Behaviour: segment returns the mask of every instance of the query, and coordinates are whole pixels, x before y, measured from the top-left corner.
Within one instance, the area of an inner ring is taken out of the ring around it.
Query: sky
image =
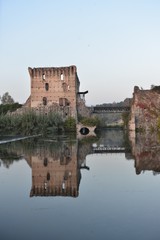
[[[86,106],[123,101],[125,98],[132,97],[133,91],[135,85],[145,89],[150,89],[151,85],[160,85],[160,0],[0,0],[0,97],[7,91],[18,103],[24,103],[30,94],[30,79],[28,71],[28,67],[56,67],[76,65],[78,76],[80,80],[80,91],[89,91],[86,97]]]

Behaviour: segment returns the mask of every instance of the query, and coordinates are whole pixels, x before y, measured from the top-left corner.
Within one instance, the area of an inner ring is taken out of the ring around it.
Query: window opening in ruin
[[[70,101],[69,103],[68,99],[64,98],[59,98],[59,105],[62,106],[70,106]]]
[[[43,97],[43,105],[47,105],[47,98],[45,97]]]
[[[49,83],[45,83],[45,90],[48,91],[49,89]]]
[[[59,98],[59,105],[62,106],[63,106],[63,98]]]
[[[50,173],[47,173],[47,181],[51,180],[50,179]]]
[[[64,92],[68,91],[67,90],[67,84],[66,83],[62,83],[62,87]]]
[[[43,72],[42,76],[42,80],[45,80],[45,74]]]
[[[64,77],[63,73],[61,73],[60,78],[63,82],[64,79]]]
[[[47,166],[48,164],[48,159],[46,158],[45,157],[43,162],[44,166]]]

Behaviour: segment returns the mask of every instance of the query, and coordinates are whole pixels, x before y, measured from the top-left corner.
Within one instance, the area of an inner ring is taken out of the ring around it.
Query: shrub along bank
[[[67,131],[74,130],[75,132],[76,128],[75,119],[71,118],[64,121],[63,120],[61,115],[57,113],[51,112],[46,115],[44,114],[36,114],[34,111],[30,110],[25,113],[16,115],[2,114],[0,116],[0,133],[3,134],[19,134],[24,135],[41,134],[46,135],[54,133],[60,131]]]
[[[19,108],[23,107],[21,106],[23,105],[18,103],[14,103],[12,104],[0,104],[0,116],[2,114],[6,114],[9,110],[9,112],[13,112]]]

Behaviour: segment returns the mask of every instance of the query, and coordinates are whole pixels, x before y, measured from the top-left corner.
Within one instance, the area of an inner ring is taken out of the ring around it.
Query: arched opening
[[[47,181],[51,180],[50,179],[50,173],[47,173]]]
[[[64,77],[63,73],[61,73],[60,78],[63,82],[64,79]]]
[[[80,129],[80,133],[83,135],[87,135],[89,133],[89,129],[87,127],[83,127]]]
[[[43,72],[42,76],[42,80],[45,80],[45,74]]]
[[[49,89],[49,83],[45,83],[45,90],[48,91]]]
[[[68,91],[67,90],[67,84],[66,83],[62,83],[62,87],[64,92]]]
[[[47,98],[45,97],[43,97],[43,105],[47,105]]]
[[[45,167],[48,165],[48,159],[46,158],[45,157],[43,163]]]
[[[74,67],[72,65],[71,69],[73,75],[74,72]]]
[[[70,106],[70,103],[68,99],[64,98],[59,98],[59,106]]]

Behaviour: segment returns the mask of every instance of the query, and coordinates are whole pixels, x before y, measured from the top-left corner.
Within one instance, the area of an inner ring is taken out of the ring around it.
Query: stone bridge
[[[95,107],[91,107],[90,110],[92,117],[97,117],[100,121],[100,125],[103,127],[123,127],[123,113],[129,113],[130,111],[130,107],[128,106],[121,107],[115,106],[93,106]]]
[[[114,106],[107,107],[99,106],[100,107],[96,106],[94,107],[92,107],[91,110],[92,113],[117,113],[128,112],[130,111],[130,107],[122,107],[118,106],[120,107]]]

